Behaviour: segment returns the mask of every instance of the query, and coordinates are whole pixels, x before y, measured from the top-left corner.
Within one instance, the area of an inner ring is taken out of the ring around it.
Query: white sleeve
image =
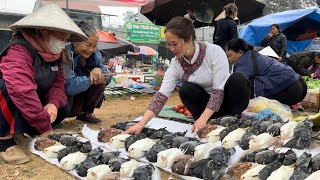
[[[160,88],[159,91],[161,93],[168,97],[170,97],[172,93],[175,88],[178,81],[181,77],[180,77],[181,75],[179,73],[178,66],[180,66],[176,59],[174,58],[173,58],[170,66],[166,72],[164,77]]]
[[[215,45],[215,46],[211,48],[207,51],[208,55],[209,60],[210,58],[212,68],[213,84],[213,89],[219,89],[223,90],[226,82],[228,79],[230,75],[229,70],[229,65],[228,60],[226,54],[222,49],[221,47]]]

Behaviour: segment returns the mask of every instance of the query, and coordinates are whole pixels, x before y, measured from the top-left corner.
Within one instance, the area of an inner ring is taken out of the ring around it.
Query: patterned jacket
[[[298,52],[294,54],[291,55],[290,58],[291,63],[295,65],[295,66],[298,70],[300,75],[303,76],[308,76],[310,75],[310,71],[309,73],[308,68],[314,64],[314,53],[312,52],[306,51],[302,51],[304,52]]]

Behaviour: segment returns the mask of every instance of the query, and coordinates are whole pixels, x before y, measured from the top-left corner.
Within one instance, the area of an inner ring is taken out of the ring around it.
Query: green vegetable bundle
[[[309,90],[310,89],[320,88],[320,81],[319,79],[311,78],[307,76],[303,76],[303,78],[305,81]]]

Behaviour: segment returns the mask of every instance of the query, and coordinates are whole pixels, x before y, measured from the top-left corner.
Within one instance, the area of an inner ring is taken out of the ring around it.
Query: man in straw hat
[[[0,55],[0,109],[0,154],[6,163],[11,164],[22,164],[31,160],[15,142],[12,136],[21,133],[48,135],[52,131],[52,126],[61,121],[68,115],[70,109],[66,102],[67,100],[64,89],[65,80],[61,71],[60,64],[63,58],[62,53],[65,46],[68,41],[82,41],[87,39],[86,36],[61,8],[54,4],[43,7],[32,13],[10,26],[11,29],[15,31],[15,36]]]

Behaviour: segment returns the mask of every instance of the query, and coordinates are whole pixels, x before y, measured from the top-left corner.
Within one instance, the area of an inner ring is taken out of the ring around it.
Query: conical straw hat
[[[71,36],[69,39],[70,42],[84,41],[87,40],[87,37],[82,31],[73,21],[58,5],[54,4],[49,4],[51,5],[44,6],[40,8],[34,12],[26,16],[9,27],[13,30],[17,30],[21,28],[28,28],[45,29],[52,30],[69,33]]]

